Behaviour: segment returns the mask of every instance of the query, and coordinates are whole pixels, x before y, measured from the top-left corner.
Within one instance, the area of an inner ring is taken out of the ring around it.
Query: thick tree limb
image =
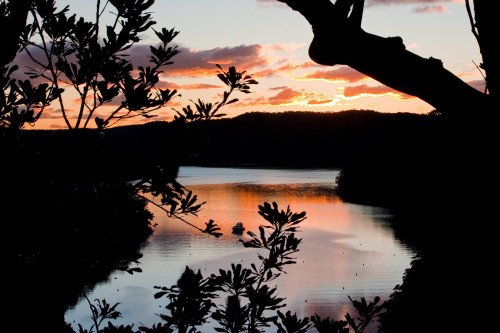
[[[478,108],[484,108],[488,106],[488,96],[475,89],[444,68],[440,60],[432,58],[426,59],[406,50],[402,44],[398,44],[394,38],[384,38],[361,31],[352,39],[343,43],[340,52],[331,42],[325,43],[324,37],[316,35],[311,44],[309,52],[311,59],[318,63],[326,65],[344,64],[398,91],[418,97],[431,105],[440,112],[447,114],[472,111]]]
[[[382,37],[368,33],[361,29],[361,18],[357,17],[362,9],[363,0],[338,0],[334,5],[328,0],[307,1],[303,0],[279,0],[286,3],[293,9],[301,13],[312,25],[314,36],[309,49],[309,55],[312,60],[320,64],[331,66],[338,64],[344,64],[398,91],[415,96],[430,104],[439,112],[450,115],[455,115],[485,112],[491,105],[491,97],[475,89],[444,68],[440,60],[433,58],[426,59],[406,50],[401,38],[397,37]],[[347,17],[348,12],[344,10],[346,4],[352,6],[352,13]],[[356,5],[361,6],[356,13]]]

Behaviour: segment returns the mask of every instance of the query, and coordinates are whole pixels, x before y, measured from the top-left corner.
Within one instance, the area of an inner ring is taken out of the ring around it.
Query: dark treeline
[[[355,159],[374,150],[380,150],[382,146],[396,146],[402,149],[411,141],[415,142],[415,137],[421,138],[423,133],[429,134],[436,122],[436,117],[406,113],[391,114],[365,110],[354,110],[339,112],[285,112],[281,113],[251,112],[232,118],[220,119],[212,122],[206,133],[203,147],[181,161],[174,161],[184,165],[250,167],[333,168],[340,169]],[[92,141],[108,146],[106,160],[113,165],[112,170],[116,172],[127,170],[132,173],[137,168],[141,169],[158,159],[167,159],[176,155],[172,153],[192,143],[189,138],[184,138],[173,146],[171,138],[178,134],[174,124],[166,122],[151,122],[143,125],[121,126],[105,130],[102,138],[91,131],[82,142],[86,149],[99,149],[89,144],[88,138],[93,137]],[[69,151],[81,149],[75,144],[76,136],[66,131],[33,130],[23,132],[26,137],[36,136],[38,140],[28,140],[35,144],[35,149],[49,149],[54,151],[54,158],[60,157],[67,158]]]
[[[408,113],[389,114],[372,111],[344,111],[339,113],[301,112],[267,113],[261,112],[247,113],[235,118],[220,120],[215,124],[210,144],[204,153],[189,161],[195,164],[221,166],[249,166],[327,168],[342,168],[358,155],[379,145],[397,139],[400,143],[401,137],[409,138],[410,132],[414,132],[427,125],[427,117]]]
[[[447,190],[448,184],[439,185],[444,179],[441,174],[450,172],[449,163],[456,163],[456,152],[451,159],[451,146],[456,146],[456,142],[448,142],[451,137],[442,117],[429,114],[422,115],[410,113],[385,113],[367,110],[352,110],[339,112],[284,112],[280,113],[252,112],[232,118],[219,119],[203,124],[197,132],[203,131],[203,135],[195,137],[182,132],[175,122],[152,122],[141,125],[122,126],[106,129],[100,134],[97,130],[75,131],[60,130],[56,131],[38,130],[24,131],[25,143],[36,151],[42,151],[49,161],[46,172],[52,172],[56,178],[71,173],[71,178],[80,173],[90,175],[89,170],[96,170],[102,179],[136,179],[158,165],[171,165],[173,169],[180,165],[189,165],[221,167],[329,168],[343,170],[345,176],[338,192],[345,200],[376,205],[401,207],[424,195],[439,194],[442,189]],[[437,187],[435,191],[428,193],[429,181]]]
[[[152,122],[142,125],[121,126],[104,130],[100,135],[94,131],[24,131],[25,136],[36,136],[37,140],[30,140],[34,150],[44,150],[44,155],[55,161],[62,159],[64,163],[51,163],[49,171],[61,176],[70,171],[74,176],[81,167],[88,176],[90,170],[96,169],[103,179],[134,179],[151,170],[154,165],[190,165],[220,167],[329,168],[344,170],[343,184],[338,190],[339,194],[348,201],[386,206],[403,206],[424,195],[434,194],[439,195],[441,190],[447,190],[449,184],[439,184],[446,179],[456,179],[441,176],[450,172],[450,163],[456,163],[456,156],[467,156],[452,153],[450,147],[457,147],[456,142],[449,142],[453,136],[445,127],[447,123],[442,117],[429,114],[422,115],[410,113],[385,113],[367,110],[352,110],[339,112],[284,112],[280,113],[252,112],[232,118],[223,118],[204,124],[197,133],[203,130],[203,135],[194,137],[181,131],[175,122]],[[435,191],[428,193],[429,182],[438,187]],[[103,150],[101,155],[95,155],[96,150]],[[95,168],[95,163],[99,163],[99,168]]]

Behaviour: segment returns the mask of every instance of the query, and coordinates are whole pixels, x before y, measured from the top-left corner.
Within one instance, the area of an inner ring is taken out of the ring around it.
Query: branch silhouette
[[[441,60],[432,57],[424,58],[407,50],[400,37],[383,37],[366,32],[362,29],[361,24],[363,12],[364,0],[337,0],[334,4],[329,0],[306,1],[302,0],[278,0],[301,14],[311,24],[314,35],[309,48],[309,55],[312,60],[319,64],[330,66],[341,64],[346,65],[398,91],[418,97],[432,106],[441,114],[456,115],[465,114],[472,109],[482,111],[492,105],[491,96],[484,94],[467,84],[444,67]]]

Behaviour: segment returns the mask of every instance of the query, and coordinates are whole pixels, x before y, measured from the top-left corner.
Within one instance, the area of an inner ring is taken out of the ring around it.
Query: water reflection
[[[164,300],[154,301],[155,286],[169,286],[175,283],[186,265],[194,269],[200,269],[204,276],[217,272],[219,268],[229,269],[231,263],[240,263],[247,268],[252,262],[258,263],[256,250],[243,248],[238,239],[248,236],[232,234],[231,228],[238,221],[242,221],[247,231],[256,231],[259,225],[265,222],[258,213],[258,204],[276,201],[283,210],[289,205],[293,212],[307,211],[307,218],[301,225],[302,232],[297,236],[303,239],[300,251],[296,255],[297,264],[289,266],[286,273],[276,281],[280,297],[286,297],[287,309],[301,316],[309,316],[316,313],[324,317],[339,319],[350,309],[347,295],[356,298],[363,296],[370,300],[376,295],[386,299],[396,284],[401,283],[404,270],[410,266],[412,252],[396,240],[386,221],[390,217],[384,209],[344,203],[336,197],[333,189],[336,171],[320,170],[288,170],[187,168],[181,171],[179,180],[197,194],[200,201],[207,201],[198,219],[189,219],[195,224],[202,226],[210,219],[214,219],[225,234],[219,239],[203,234],[178,220],[167,219],[161,211],[151,207],[158,227],[148,241],[143,251],[144,256],[139,265],[144,272],[135,275],[119,272],[113,275],[108,282],[100,285],[89,295],[89,299],[104,298],[111,303],[119,302],[123,318],[114,323],[133,324],[136,329],[139,323],[149,326],[161,321],[156,313],[164,313]],[[81,323],[85,327],[91,326],[88,305],[83,301],[67,313],[66,318],[69,323]]]

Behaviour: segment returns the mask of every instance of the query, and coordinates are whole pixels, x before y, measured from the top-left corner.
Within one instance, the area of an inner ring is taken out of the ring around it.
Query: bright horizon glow
[[[155,113],[157,117],[149,119],[137,117],[127,121],[121,121],[116,125],[138,124],[150,121],[170,121],[175,112],[199,99],[213,103],[221,100],[218,95],[226,91],[223,83],[216,77],[217,71],[215,64],[220,64],[226,71],[230,65],[250,75],[260,83],[251,87],[252,94],[235,93],[232,97],[238,98],[239,102],[222,108],[220,112],[232,117],[248,112],[260,111],[267,112],[302,111],[334,112],[347,110],[362,109],[393,113],[397,112],[424,113],[432,111],[432,107],[418,98],[400,93],[346,66],[324,66],[313,63],[306,54],[313,32],[304,17],[276,0],[219,0],[212,2],[205,0],[157,0],[150,11],[156,23],[155,29],[167,28],[181,31],[174,41],[182,52],[173,58],[174,64],[166,67],[160,83],[162,87],[175,88],[182,96]],[[382,36],[401,36],[407,49],[423,57],[434,57],[442,60],[445,68],[480,90],[484,89],[484,80],[476,67],[482,60],[477,43],[472,34],[464,0],[366,0],[363,22],[363,30]],[[94,17],[95,1],[57,0],[57,6],[61,9],[67,4],[71,12],[90,20]],[[53,129],[66,128],[58,109],[57,104],[36,123],[34,129]],[[156,43],[151,30],[142,36],[142,44],[134,48],[133,60],[141,61],[141,51],[148,50],[149,45]],[[67,100],[78,99],[76,94],[68,93]]]

